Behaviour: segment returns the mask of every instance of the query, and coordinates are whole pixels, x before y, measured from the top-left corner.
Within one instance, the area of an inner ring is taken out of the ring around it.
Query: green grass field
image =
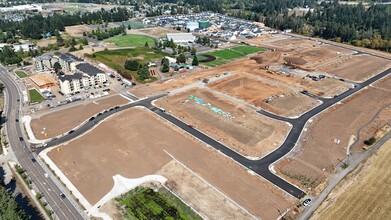
[[[208,59],[207,57],[201,55],[197,55],[197,57],[198,61],[202,61]]]
[[[138,35],[132,35],[128,34],[130,35],[120,36],[114,37],[107,40],[107,42],[109,42],[113,43],[118,46],[123,47],[127,47],[131,46],[138,47],[143,47],[145,44],[145,42],[148,42],[149,46],[151,46],[155,45],[155,39],[146,36]]]
[[[87,11],[87,8],[73,7],[67,7],[69,8],[64,8],[64,10],[68,12],[73,12],[71,13],[75,12],[78,12]]]
[[[216,57],[216,60],[209,62],[203,63],[203,65],[214,67],[224,64],[233,59],[242,57],[255,52],[264,51],[264,50],[265,49],[256,47],[248,46],[238,46],[236,47],[230,48],[213,52],[205,53]],[[201,55],[198,56],[202,56],[202,53]]]
[[[29,91],[30,103],[38,103],[44,101],[45,99],[36,89],[32,89],[30,90]]]
[[[20,78],[24,78],[28,76],[26,73],[27,72],[21,71],[16,71],[16,75]]]
[[[265,49],[263,48],[248,46],[238,46],[230,49],[236,51],[237,51],[246,55],[262,51],[265,51]]]
[[[135,189],[127,193],[116,199],[117,202],[119,202],[120,206],[126,206],[125,210],[122,209],[123,213],[123,217],[126,219],[181,219],[185,220],[196,219],[202,219],[180,200],[174,195],[165,188],[161,188],[156,192],[149,188],[140,187],[136,187]]]
[[[108,66],[119,71],[128,73],[132,75],[132,77],[136,78],[136,72],[127,70],[124,67],[125,61],[129,59],[138,59],[143,60],[144,63],[149,62],[160,62],[163,57],[169,55],[158,50],[152,49],[151,48],[139,47],[140,48],[129,49],[107,50],[94,53],[94,57],[92,54],[85,54],[85,56],[103,63]]]

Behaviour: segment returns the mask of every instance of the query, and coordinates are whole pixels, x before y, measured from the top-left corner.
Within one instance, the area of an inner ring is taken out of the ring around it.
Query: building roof
[[[68,53],[64,53],[66,54],[59,54],[58,57],[63,60],[64,60],[69,63],[76,62],[84,62],[84,60],[77,57],[72,54]]]
[[[184,41],[195,40],[195,36],[191,33],[167,33],[167,39],[170,40],[172,39],[174,42],[177,41]]]
[[[44,86],[49,85],[55,84],[56,80],[51,76],[47,74],[37,74],[30,77],[30,78],[34,83],[40,87]]]
[[[94,76],[100,73],[104,73],[103,71],[87,63],[81,63],[77,65],[76,64],[76,68],[84,73],[89,75],[90,76]]]
[[[35,59],[38,61],[49,60],[53,57],[50,55],[42,55],[44,56],[40,56]]]
[[[59,80],[63,82],[66,81],[71,81],[75,79],[81,79],[83,75],[84,74],[78,73],[73,73],[75,74],[67,75],[63,75],[59,76]]]

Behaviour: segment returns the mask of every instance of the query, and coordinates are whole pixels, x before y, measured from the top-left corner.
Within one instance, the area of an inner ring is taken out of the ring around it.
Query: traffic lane
[[[102,121],[108,117],[112,116],[112,115],[127,109],[137,106],[141,106],[146,105],[152,101],[159,98],[163,97],[167,95],[166,93],[162,94],[161,94],[144,99],[139,100],[135,102],[123,106],[119,106],[118,108],[113,107],[111,110],[106,110],[91,117],[82,125],[78,128],[70,131],[64,135],[60,137],[56,138],[52,138],[49,142],[48,140],[46,147],[40,147],[37,144],[38,148],[36,150],[37,154],[41,153],[45,148],[56,146],[63,143],[68,142],[78,137],[78,136],[87,132],[97,125],[98,123]]]
[[[295,197],[300,199],[306,195],[305,192],[281,178],[272,173],[269,169],[270,164],[287,153],[286,150],[288,149],[292,149],[294,145],[292,144],[288,146],[291,142],[284,142],[287,146],[283,146],[279,148],[273,152],[274,154],[270,156],[270,161],[268,162],[263,161],[263,159],[255,161],[246,158],[222,144],[206,135],[196,129],[190,127],[185,123],[176,118],[161,111],[157,107],[145,106],[149,109],[165,119],[169,121],[190,134],[195,137],[199,139],[210,146],[230,157],[237,162],[258,174],[262,177],[278,187],[282,190]],[[299,133],[298,129],[295,133]]]
[[[18,104],[16,100],[18,97],[18,93],[12,93],[18,90],[16,87],[12,88],[11,84],[14,85],[6,76],[4,80],[3,76],[3,81],[7,81],[9,82],[4,82],[7,92],[8,90],[8,95],[9,103],[7,111],[8,119],[6,123],[10,144],[11,142],[11,147],[16,148],[15,152],[19,159],[19,162],[22,166],[27,171],[31,178],[34,178],[39,181],[34,181],[34,182],[38,189],[42,192],[46,192],[49,197],[45,197],[50,205],[50,202],[55,204],[59,207],[64,207],[60,204],[60,200],[55,201],[52,196],[49,192],[52,190],[46,190],[46,188],[42,185],[41,181],[44,181],[43,174],[42,169],[40,173],[38,170],[38,174],[42,174],[43,175],[37,175],[31,167],[32,164],[36,168],[35,164],[30,161],[30,157],[25,151],[23,154],[23,143],[18,139],[22,136],[19,123],[15,123],[14,119],[16,119],[17,115],[13,113],[16,111],[12,107]],[[82,218],[78,218],[72,214],[68,207],[67,207],[72,215],[70,218],[65,215],[61,210],[59,217],[63,217],[61,219],[84,219]],[[16,126],[11,126],[14,122]],[[15,133],[17,135],[11,135]],[[53,193],[57,193],[54,190]]]
[[[8,111],[7,115],[9,116],[7,121],[6,123],[8,134],[8,138],[12,147],[16,150],[15,154],[16,154],[20,164],[26,171],[29,175],[29,177],[33,179],[37,179],[39,181],[34,181],[35,184],[39,190],[39,191],[43,192],[47,192],[47,190],[40,184],[39,177],[37,177],[31,168],[28,162],[29,158],[26,154],[24,154],[22,145],[21,144],[19,138],[20,136],[18,128],[18,124],[16,124],[14,120],[16,119],[16,114],[12,114],[13,110],[14,112],[13,106],[17,106],[15,99],[17,99],[17,93],[10,92],[12,91],[16,91],[16,90],[6,86],[6,90],[8,91],[8,98],[9,100]],[[5,84],[8,85],[12,85],[9,81]],[[65,217],[65,215],[60,215],[60,217]],[[48,202],[54,202],[49,200],[48,198]],[[15,126],[12,125],[15,123]]]

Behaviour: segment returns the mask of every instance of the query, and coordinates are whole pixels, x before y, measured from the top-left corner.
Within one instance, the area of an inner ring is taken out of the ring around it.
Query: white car
[[[310,205],[312,200],[308,198],[309,199],[304,200],[303,204],[302,202],[303,206],[309,206]]]

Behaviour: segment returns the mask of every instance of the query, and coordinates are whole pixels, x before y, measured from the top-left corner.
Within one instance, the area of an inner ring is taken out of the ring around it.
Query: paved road
[[[18,137],[23,137],[22,128],[19,122],[15,122],[18,117],[19,119],[20,103],[20,94],[18,89],[14,82],[11,79],[8,72],[4,67],[0,67],[0,80],[4,83],[6,94],[6,100],[4,112],[6,118],[5,127],[9,141],[9,143],[20,165],[24,168],[36,187],[43,195],[56,214],[61,219],[86,219],[70,202],[67,198],[63,199],[58,195],[62,192],[51,179],[44,176],[45,170],[36,162],[31,161],[36,155],[30,151],[29,147],[25,148],[26,144],[24,141],[20,141]]]
[[[161,111],[152,105],[151,102],[166,95],[167,94],[163,94],[136,101],[132,103],[104,113],[95,117],[73,132],[55,140],[48,142],[48,147],[57,145],[61,143],[69,141],[91,129],[100,121],[120,111],[137,106],[144,106],[182,129],[197,138],[218,150],[242,165],[253,171],[280,188],[298,199],[305,197],[305,192],[271,172],[269,168],[272,164],[280,159],[291,151],[295,147],[303,129],[309,119],[333,105],[366,87],[370,84],[378,80],[387,75],[391,72],[391,68],[373,77],[362,83],[356,83],[355,87],[348,90],[336,97],[329,99],[324,99],[322,104],[309,111],[295,119],[286,118],[263,111],[258,112],[269,117],[288,122],[292,125],[292,128],[283,144],[278,149],[259,160],[250,160],[208,136],[196,129],[190,128],[187,124],[176,118]],[[42,147],[38,152],[42,150]]]

